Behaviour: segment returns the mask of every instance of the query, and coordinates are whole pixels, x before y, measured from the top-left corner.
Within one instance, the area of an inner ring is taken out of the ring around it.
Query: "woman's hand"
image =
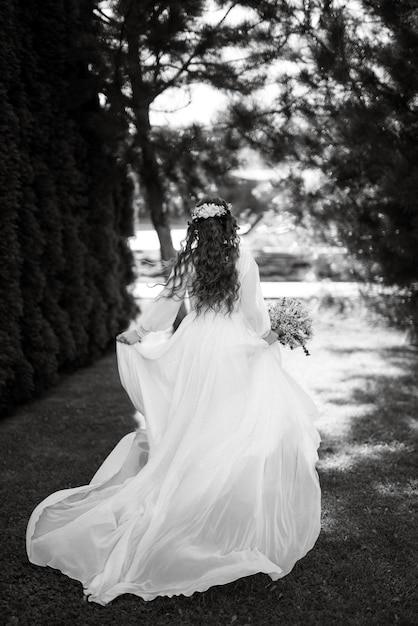
[[[274,342],[278,340],[279,336],[276,331],[270,330],[268,335],[262,338],[270,345],[274,343]]]
[[[129,330],[116,336],[116,341],[126,344],[131,345],[137,342],[139,342],[139,337],[136,331],[137,330]]]

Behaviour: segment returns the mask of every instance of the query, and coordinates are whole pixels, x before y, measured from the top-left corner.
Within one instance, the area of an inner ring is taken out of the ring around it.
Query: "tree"
[[[236,105],[232,110],[231,123],[251,145],[258,146],[272,163],[282,163],[290,173],[285,183],[296,213],[313,217],[323,232],[346,247],[363,262],[366,277],[382,280],[388,284],[406,286],[418,280],[417,252],[418,248],[418,158],[417,128],[418,88],[418,10],[413,0],[367,0],[345,4],[329,1],[289,2],[289,19],[299,36],[289,42],[282,56],[287,62],[279,69],[279,95],[273,107]],[[306,171],[317,174],[317,184],[309,189],[305,182]]]
[[[113,111],[102,109],[99,104],[97,79],[88,69],[93,62],[98,63],[93,3],[83,0],[33,0],[29,2],[5,0],[0,27],[0,92],[2,99],[0,110],[1,145],[0,150],[0,176],[2,196],[0,259],[1,263],[0,284],[0,413],[6,413],[15,405],[40,393],[56,381],[60,372],[91,362],[113,341],[116,333],[124,328],[134,312],[134,303],[126,288],[133,278],[133,261],[126,242],[132,228],[131,188],[126,166],[116,158],[121,134],[119,122]]]
[[[267,66],[276,57],[278,46],[283,45],[286,38],[282,27],[282,39],[278,41],[271,29],[271,17],[281,10],[281,2],[269,0],[232,2],[218,1],[213,3],[191,0],[183,2],[168,0],[163,2],[127,0],[112,0],[107,3],[98,5],[96,14],[103,27],[103,49],[107,59],[107,73],[104,91],[107,103],[115,108],[130,121],[130,133],[125,158],[138,173],[143,194],[160,241],[162,258],[166,260],[172,257],[174,252],[169,229],[167,211],[167,198],[164,160],[167,156],[167,141],[161,149],[161,133],[153,131],[150,120],[150,107],[162,93],[179,88],[186,88],[194,83],[205,83],[239,97],[250,94],[265,83],[267,75]],[[184,136],[174,140],[174,152]]]
[[[215,125],[208,128],[204,128],[196,123],[189,127],[172,129],[165,127],[156,128],[153,133],[154,143],[160,159],[160,167],[167,199],[167,203],[172,213],[174,207],[178,214],[187,214],[190,209],[189,202],[195,202],[203,191],[215,187],[219,189],[223,182],[227,182],[231,169],[237,167],[239,163],[238,153],[241,143],[230,129]]]

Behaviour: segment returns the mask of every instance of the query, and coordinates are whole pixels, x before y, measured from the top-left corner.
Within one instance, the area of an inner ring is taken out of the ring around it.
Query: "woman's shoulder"
[[[240,248],[240,251],[238,260],[238,264],[237,264],[239,272],[246,273],[250,269],[251,265],[255,263],[255,261],[250,251],[246,249]]]

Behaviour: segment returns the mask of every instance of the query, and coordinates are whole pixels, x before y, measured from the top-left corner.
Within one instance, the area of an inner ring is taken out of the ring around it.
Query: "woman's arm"
[[[245,265],[246,265],[241,285],[241,308],[247,323],[251,329],[270,344],[277,340],[278,336],[271,328],[269,313],[262,294],[258,265],[252,256],[246,251]]]
[[[167,286],[171,283],[171,275],[166,285],[162,291],[155,299],[144,314],[141,316],[139,326],[136,328],[122,333],[116,337],[118,342],[132,344],[142,340],[148,333],[169,329],[174,322],[187,291],[187,280],[183,279],[183,283],[179,289],[171,296],[171,287]]]

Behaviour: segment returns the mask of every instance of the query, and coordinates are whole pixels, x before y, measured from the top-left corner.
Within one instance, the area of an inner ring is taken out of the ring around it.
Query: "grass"
[[[256,575],[188,597],[160,598],[147,603],[132,595],[122,596],[106,607],[83,603],[81,585],[54,570],[32,566],[26,559],[24,537],[27,520],[36,503],[55,490],[86,483],[106,454],[132,426],[133,410],[119,383],[113,353],[106,356],[98,364],[63,379],[59,386],[37,401],[28,404],[0,424],[1,442],[2,523],[0,625],[95,625],[222,625],[287,626],[304,625],[416,624],[418,609],[417,586],[417,456],[418,362],[416,349],[405,344],[402,334],[366,323],[359,315],[345,318],[321,311],[316,324],[316,337],[310,346],[312,356],[306,358],[301,351],[285,353],[285,365],[314,396],[324,415],[317,424],[322,437],[318,467],[323,495],[323,529],[315,547],[287,577],[274,583],[265,575]]]

